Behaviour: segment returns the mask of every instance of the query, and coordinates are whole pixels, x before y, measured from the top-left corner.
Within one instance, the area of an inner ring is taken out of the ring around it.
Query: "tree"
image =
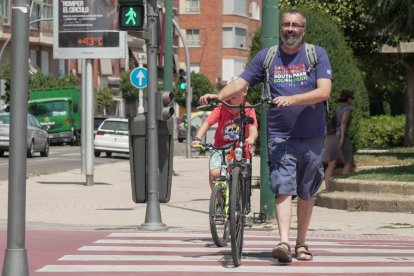
[[[10,101],[10,90],[11,72],[11,64],[9,63],[5,63],[7,64],[2,64],[0,68],[0,79],[6,80],[5,81],[5,94],[1,96],[1,100],[3,100],[6,105],[8,105]]]
[[[101,111],[104,116],[106,115],[106,109],[110,107],[113,103],[113,97],[111,92],[108,86],[100,86],[97,91],[96,104],[97,102],[97,110],[99,114]]]
[[[414,4],[412,0],[402,0],[398,1],[384,0],[368,0],[367,3],[371,8],[370,14],[375,24],[371,24],[378,34],[378,43],[379,47],[385,44],[395,46],[404,41],[410,41],[414,39]],[[406,121],[405,132],[405,146],[414,146],[414,53],[397,54],[398,63],[404,68],[406,75],[406,81],[407,85],[406,89],[405,106]]]
[[[133,86],[130,80],[130,77],[131,71],[123,71],[121,75],[120,85],[123,99],[125,99],[126,103],[132,103],[138,100],[138,93],[137,89]]]
[[[306,42],[319,45],[325,48],[330,59],[334,77],[332,97],[330,104],[331,108],[335,108],[336,102],[335,100],[339,95],[342,89],[348,89],[354,91],[355,101],[354,106],[352,132],[354,133],[360,117],[367,117],[369,113],[368,95],[363,81],[362,73],[358,67],[356,61],[353,56],[352,50],[348,46],[342,33],[335,23],[329,16],[319,9],[317,10],[313,9],[311,5],[299,6],[299,10],[303,11],[308,19],[307,26],[307,33],[305,37]],[[258,42],[260,39],[260,32],[253,34],[253,41],[251,51],[249,57],[253,57],[260,48]],[[257,98],[247,99],[252,102],[257,102],[260,94],[255,88],[250,88],[254,91],[253,95]],[[287,5],[280,13],[289,8]]]
[[[389,55],[380,53],[381,47],[386,44],[395,46],[404,41],[409,41],[413,39],[414,31],[414,5],[412,0],[340,0],[281,0],[279,4],[283,7],[303,4],[326,11],[336,24],[343,32],[347,42],[352,48],[360,67],[364,73],[365,82],[369,92],[371,106],[374,114],[388,113],[397,114],[405,112],[406,116],[406,146],[414,146],[414,81],[413,54],[396,54]]]
[[[199,98],[203,95],[207,93],[217,93],[217,91],[215,87],[209,80],[206,76],[200,73],[191,72],[191,77],[192,89],[193,95],[191,104],[192,108],[194,108],[198,106]],[[174,85],[175,98],[176,102],[182,107],[186,107],[186,93],[182,92],[178,86],[178,82],[177,81],[175,87]]]
[[[72,87],[79,86],[79,81],[77,76],[72,74],[64,75],[59,78],[55,78],[50,75],[45,75],[41,70],[37,70],[34,74],[30,74],[28,79],[29,83],[29,90],[41,90],[60,87]],[[9,104],[10,98],[11,69],[11,63],[5,63],[0,68],[0,79],[4,79],[6,82],[6,93],[2,97],[6,105]]]

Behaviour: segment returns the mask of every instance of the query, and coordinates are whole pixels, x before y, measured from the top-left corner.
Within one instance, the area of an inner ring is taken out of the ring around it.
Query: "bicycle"
[[[229,191],[230,196],[228,205],[230,230],[231,249],[233,262],[235,266],[239,266],[241,263],[243,244],[244,228],[246,220],[246,216],[250,213],[251,181],[252,168],[250,152],[245,146],[245,126],[254,122],[254,119],[246,115],[246,109],[251,108],[255,108],[265,103],[271,103],[267,98],[262,98],[259,103],[252,105],[233,105],[221,100],[215,100],[206,105],[197,107],[200,109],[210,107],[215,107],[221,103],[228,107],[240,109],[240,115],[233,120],[240,130],[238,138],[230,148],[230,156],[227,171],[229,187],[223,188],[222,191]],[[211,197],[213,197],[213,191]]]
[[[235,145],[232,143],[223,147],[215,147],[211,144],[200,144],[194,148],[205,151],[221,152],[221,156],[220,177],[213,179],[213,185],[209,201],[209,220],[210,230],[214,243],[219,247],[223,247],[227,245],[229,234],[229,205],[230,197],[229,176],[228,178],[229,168],[226,160],[227,152]]]

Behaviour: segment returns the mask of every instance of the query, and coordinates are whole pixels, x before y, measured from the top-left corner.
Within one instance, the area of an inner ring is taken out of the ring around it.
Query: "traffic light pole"
[[[10,114],[11,118],[10,129],[10,137],[9,168],[8,212],[7,229],[7,248],[5,253],[2,276],[25,276],[29,275],[27,255],[27,251],[25,247],[26,191],[27,154],[26,150],[27,118],[28,103],[27,99],[28,83],[28,76],[27,72],[28,68],[29,48],[29,5],[28,0],[12,0],[12,44],[13,46],[11,60],[12,67],[11,76],[11,103]]]
[[[187,158],[191,158],[191,139],[192,141],[191,132],[191,109],[192,95],[192,91],[190,65],[190,57],[188,47],[183,35],[180,30],[179,26],[175,20],[173,20],[173,24],[177,31],[181,39],[184,46],[186,58],[186,69],[187,75],[186,82],[187,80],[186,87],[186,103],[187,125],[186,147],[186,156]]]
[[[147,47],[148,77],[148,97],[147,124],[148,157],[148,199],[146,207],[146,213],[145,222],[140,226],[146,230],[166,230],[166,225],[162,223],[159,198],[159,175],[158,166],[159,162],[158,143],[158,133],[156,117],[156,110],[155,106],[156,102],[157,84],[157,64],[158,42],[157,29],[158,17],[157,0],[151,0],[147,2],[147,34],[150,36],[146,39]]]
[[[270,192],[269,177],[268,155],[267,126],[267,120],[268,106],[262,106],[260,110],[260,163],[260,173],[261,177],[260,182],[260,212],[266,214],[267,218],[275,218],[275,201],[273,193]],[[262,44],[262,48],[266,48],[278,44],[279,36],[279,17],[278,0],[263,0],[262,38],[261,36]]]

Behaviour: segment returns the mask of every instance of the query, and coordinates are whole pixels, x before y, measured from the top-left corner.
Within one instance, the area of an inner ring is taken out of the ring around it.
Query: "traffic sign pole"
[[[150,71],[148,77],[148,105],[149,107],[147,112],[148,116],[147,127],[148,155],[148,197],[145,220],[141,227],[147,230],[166,230],[166,224],[162,223],[159,198],[159,193],[160,189],[159,184],[159,173],[158,166],[159,162],[158,141],[158,130],[157,126],[155,105],[156,101],[157,81],[157,52],[158,42],[157,31],[158,15],[157,0],[152,0],[147,2],[147,23],[150,36],[148,40],[146,40],[147,44],[148,67]],[[139,77],[134,80],[139,82]],[[139,72],[136,72],[137,76]]]

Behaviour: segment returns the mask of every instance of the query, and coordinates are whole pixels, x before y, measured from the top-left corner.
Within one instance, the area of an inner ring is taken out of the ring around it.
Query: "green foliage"
[[[10,101],[10,89],[11,71],[11,64],[9,63],[5,63],[7,64],[2,64],[0,67],[0,79],[2,79],[6,80],[5,87],[5,94],[1,96],[1,99],[5,102],[3,103],[8,104]]]
[[[198,107],[199,98],[203,95],[209,93],[217,93],[215,86],[214,86],[204,74],[192,72],[191,75],[191,79],[192,89],[193,95],[191,104],[192,108]],[[186,107],[186,96],[184,92],[182,92],[178,86],[179,82],[177,81],[173,89],[175,94],[175,101],[182,107]]]
[[[107,85],[103,86],[100,86],[97,91],[96,96],[97,94],[96,101],[97,105],[97,109],[98,113],[101,113],[106,114],[106,109],[110,107],[113,103],[113,97],[111,92]]]
[[[378,116],[373,116],[370,118],[361,119],[358,129],[357,134],[354,141],[356,149],[367,148],[382,148],[399,147],[403,146],[404,142],[405,121],[405,117],[402,115],[395,116],[383,115]]]
[[[130,103],[135,102],[138,98],[138,91],[132,84],[130,80],[130,75],[131,71],[123,71],[121,75],[120,85],[123,99],[125,99],[126,103]]]
[[[57,79],[51,75],[45,75],[41,70],[37,70],[37,72],[31,75],[29,75],[29,89],[32,90],[40,90],[52,88],[63,87],[70,87],[79,86],[79,81],[77,76],[72,74],[66,75],[64,75]]]
[[[351,136],[355,135],[358,123],[360,119],[369,115],[369,106],[368,95],[364,84],[363,75],[357,65],[356,61],[353,56],[352,51],[348,46],[343,35],[329,15],[325,14],[324,10],[318,10],[312,9],[313,4],[303,6],[295,7],[304,12],[307,19],[307,29],[305,37],[306,42],[322,46],[328,53],[333,71],[334,78],[332,96],[329,105],[332,110],[339,104],[336,101],[340,94],[341,90],[346,89],[353,91],[355,99],[353,108],[353,118],[350,130]],[[254,88],[252,89],[259,89],[259,91],[255,90],[253,99],[248,98],[252,102],[257,102],[260,95],[260,89]],[[260,33],[258,32],[253,35],[253,45],[257,45],[257,41],[260,40]],[[254,56],[260,47],[251,47],[250,57]],[[281,10],[281,14],[289,8],[286,4],[283,10]]]
[[[79,81],[77,76],[71,74],[67,75],[63,75],[63,76],[57,79],[50,75],[45,75],[41,70],[37,70],[37,72],[33,74],[29,75],[29,80],[28,78],[29,86],[29,90],[40,90],[59,87],[72,87],[79,86]],[[10,94],[11,72],[11,63],[6,63],[8,64],[3,64],[0,68],[0,78],[6,80],[6,93],[2,98],[7,105],[10,101]]]

